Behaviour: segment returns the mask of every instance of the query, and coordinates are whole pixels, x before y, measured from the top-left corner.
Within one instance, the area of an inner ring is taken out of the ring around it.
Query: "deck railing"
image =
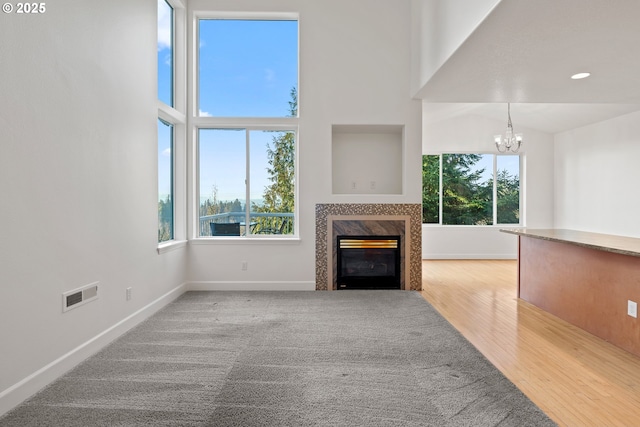
[[[199,222],[199,237],[205,237],[212,236],[212,223],[219,224],[228,224],[235,223],[239,224],[239,235],[256,234],[264,235],[277,234],[293,234],[293,225],[294,213],[273,213],[251,212],[249,228],[247,229],[245,212],[227,212],[220,214],[201,216]]]

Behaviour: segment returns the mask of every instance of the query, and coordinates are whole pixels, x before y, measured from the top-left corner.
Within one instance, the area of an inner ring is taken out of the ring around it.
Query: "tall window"
[[[173,151],[174,128],[172,124],[159,118],[158,123],[158,242],[162,243],[174,239],[174,234],[173,159]],[[164,110],[168,107],[174,107],[174,61],[173,57],[174,33],[174,15],[172,6],[165,0],[158,0],[157,35],[158,57],[157,67],[158,75],[158,99],[164,106]]]
[[[184,77],[185,71],[183,42],[186,23],[183,0],[157,0],[157,74],[158,112],[157,134],[158,138],[158,243],[172,242],[176,237],[184,239],[186,230],[176,224],[184,224],[184,191],[176,193],[176,189],[181,187],[175,183],[184,183],[186,178],[176,174],[176,164],[184,163],[186,134],[185,121],[186,97]],[[176,204],[176,199],[180,201],[180,205]],[[159,245],[159,249],[168,245]],[[180,210],[175,208],[181,206]]]
[[[198,26],[197,132],[199,215],[198,237],[234,236],[239,237],[291,236],[295,234],[296,212],[296,193],[295,188],[298,104],[297,100],[298,52],[298,21],[293,19],[271,20],[249,19],[199,19]]]
[[[475,225],[520,224],[520,157],[513,155],[473,154],[423,155],[423,223],[430,223],[448,225]]]

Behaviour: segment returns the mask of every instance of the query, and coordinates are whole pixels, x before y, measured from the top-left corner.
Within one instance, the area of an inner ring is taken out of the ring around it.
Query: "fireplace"
[[[337,289],[401,289],[401,276],[400,235],[368,235],[364,236],[338,235],[336,239],[337,269]]]
[[[422,204],[362,204],[332,203],[330,204],[316,204],[316,290],[337,290],[337,236],[400,236],[400,290],[422,290],[422,262],[421,258],[422,242]]]

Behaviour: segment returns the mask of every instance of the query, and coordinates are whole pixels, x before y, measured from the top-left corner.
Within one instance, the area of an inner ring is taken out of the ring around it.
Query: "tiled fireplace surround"
[[[421,204],[316,204],[316,290],[336,290],[336,236],[341,235],[401,235],[401,288],[407,290],[420,290],[422,281],[421,270]]]

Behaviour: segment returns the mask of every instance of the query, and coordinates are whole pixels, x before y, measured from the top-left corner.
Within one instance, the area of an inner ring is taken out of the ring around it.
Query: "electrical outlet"
[[[132,296],[132,287],[128,287],[127,289],[126,287],[126,299],[127,301],[131,300]]]
[[[370,188],[371,190],[375,190],[376,188],[376,181],[370,181]]]
[[[352,181],[351,184],[351,189],[354,190],[357,188],[356,181]]]
[[[244,271],[248,270],[248,262],[246,261],[242,261],[241,268],[242,271]]]
[[[633,301],[629,300],[628,301],[628,308],[627,312],[628,316],[630,316],[634,318],[637,318],[637,303]]]

